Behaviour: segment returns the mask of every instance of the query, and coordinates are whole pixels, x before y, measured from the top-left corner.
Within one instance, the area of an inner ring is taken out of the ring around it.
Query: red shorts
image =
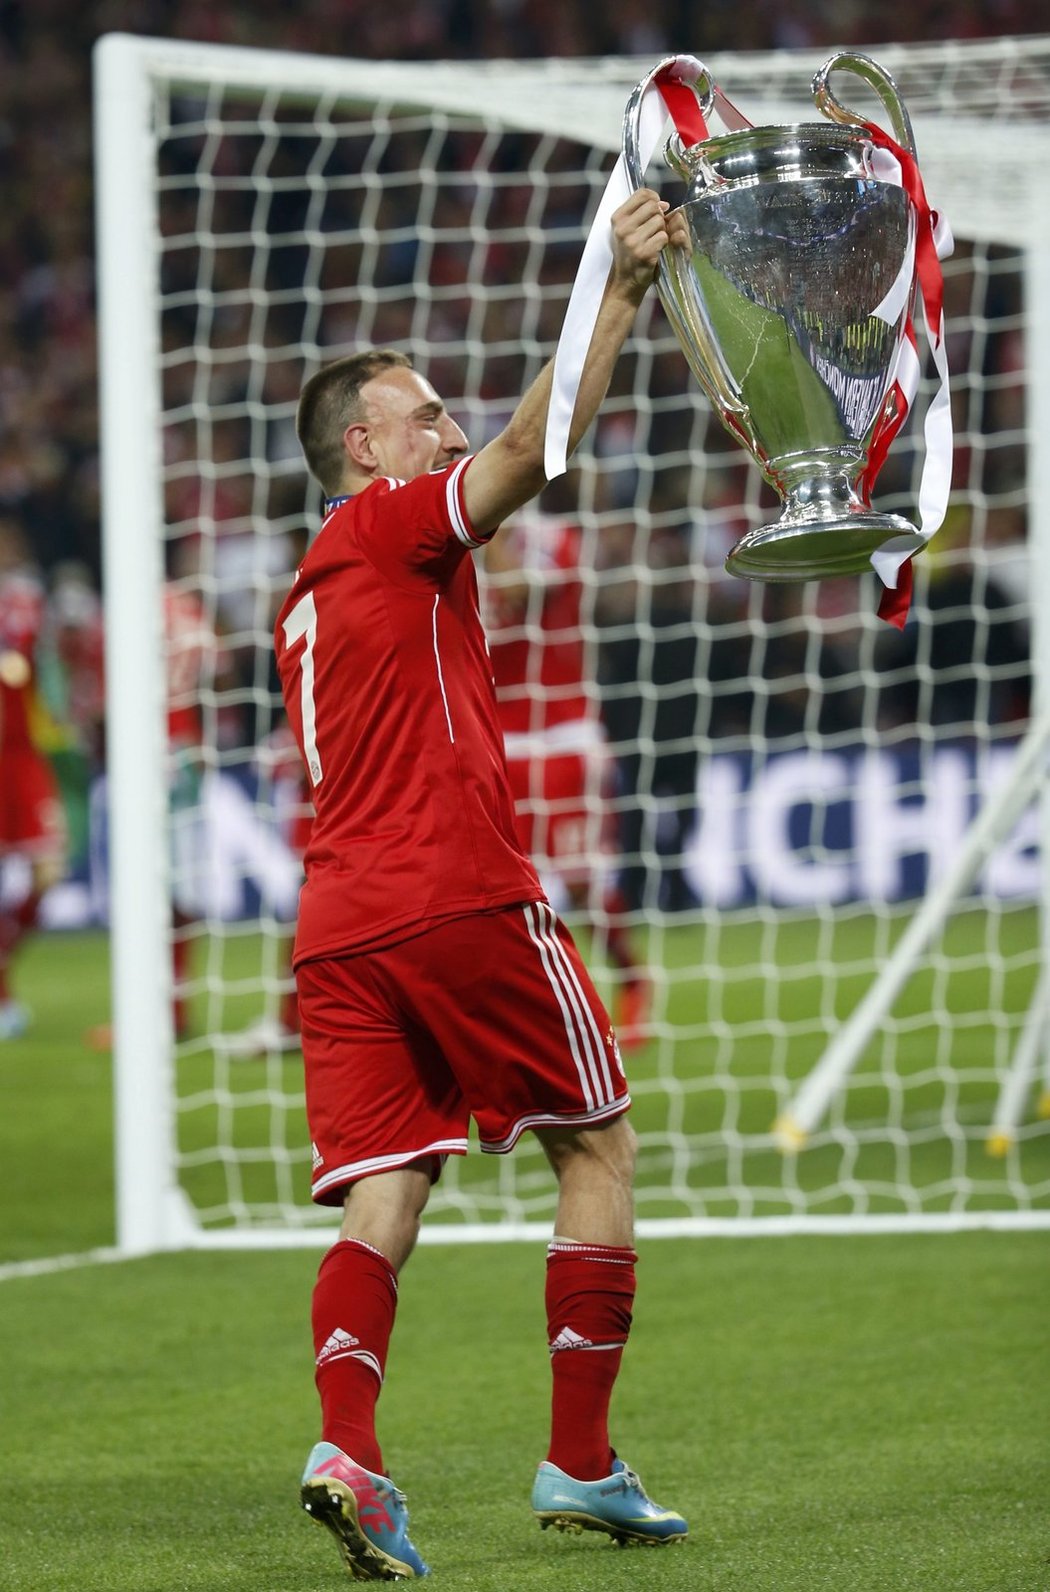
[[[532,759],[508,759],[509,782],[514,799],[518,838],[524,850],[533,859],[542,877],[551,873],[568,885],[585,883],[614,848],[609,811],[605,805],[606,761],[600,749],[587,751],[550,752]]]
[[[470,1117],[475,1119],[483,1151],[509,1152],[524,1130],[544,1126],[598,1124],[623,1113],[631,1103],[613,1027],[570,936],[546,902],[454,919],[380,951],[302,963],[297,971],[309,1127],[313,1145],[312,1198],[320,1204],[341,1204],[346,1184],[429,1157],[436,1177],[445,1155],[466,1153]]]
[[[64,811],[53,772],[46,758],[32,748],[16,748],[3,750],[3,776],[0,780],[0,852],[8,851],[35,858],[62,858],[67,848],[67,835]]]

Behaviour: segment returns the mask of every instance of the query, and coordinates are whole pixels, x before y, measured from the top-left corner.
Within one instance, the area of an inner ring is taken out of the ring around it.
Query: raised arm
[[[583,371],[569,438],[570,454],[593,420],[605,396],[617,358],[633,324],[636,312],[653,278],[660,253],[670,242],[678,246],[688,243],[683,219],[653,192],[642,188],[612,215],[613,262]],[[479,532],[490,531],[539,492],[546,481],[543,464],[545,432],[553,368],[549,362],[523,397],[506,428],[478,453],[464,476],[464,502],[473,528]]]

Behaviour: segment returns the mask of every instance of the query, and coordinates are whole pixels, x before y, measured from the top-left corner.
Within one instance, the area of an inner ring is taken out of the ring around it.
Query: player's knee
[[[620,1179],[627,1183],[633,1183],[637,1157],[637,1136],[628,1119],[624,1116],[617,1119],[609,1126],[607,1131],[609,1136],[606,1142],[606,1151],[611,1163]]]
[[[419,1234],[422,1214],[430,1192],[429,1172],[413,1167],[360,1179],[349,1188],[345,1201],[341,1237],[361,1241],[376,1249],[388,1259],[395,1270],[399,1270],[411,1254]]]

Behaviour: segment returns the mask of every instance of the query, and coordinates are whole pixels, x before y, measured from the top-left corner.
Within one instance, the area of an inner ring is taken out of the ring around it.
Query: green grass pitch
[[[691,1541],[663,1552],[620,1551],[596,1537],[569,1539],[538,1531],[527,1512],[531,1471],[545,1444],[548,1373],[542,1314],[542,1245],[422,1246],[407,1268],[381,1416],[387,1462],[411,1501],[413,1536],[446,1592],[593,1592],[642,1587],[711,1592],[1041,1592],[1050,1586],[1050,1351],[1050,1238],[1038,1233],[937,1236],[646,1241],[643,1245],[636,1327],[613,1408],[616,1439],[655,1495],[690,1517]],[[174,1255],[0,1279],[1,1587],[14,1592],[311,1592],[347,1584],[331,1542],[297,1509],[297,1472],[316,1433],[307,1304],[319,1251]],[[99,937],[39,939],[22,964],[22,986],[39,1013],[32,1038],[0,1048],[5,1105],[0,1118],[0,1263],[112,1243],[110,1091],[107,1059],[82,1048],[81,1030],[106,1016],[105,945]]]

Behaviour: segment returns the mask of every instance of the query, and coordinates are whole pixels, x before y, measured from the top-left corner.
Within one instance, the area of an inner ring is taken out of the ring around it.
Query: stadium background
[[[411,1499],[417,1535],[450,1592],[546,1589],[558,1578],[585,1592],[645,1587],[751,1592],[1040,1592],[1047,1584],[1046,1244],[1041,1233],[970,1233],[946,1239],[675,1241],[647,1245],[638,1344],[619,1409],[636,1465],[697,1523],[691,1549],[659,1565],[540,1537],[526,1517],[521,1477],[541,1439],[544,1375],[535,1257],[522,1246],[421,1250],[398,1327],[397,1372],[385,1402],[385,1438]],[[80,1051],[81,1027],[106,1016],[105,960],[98,936],[67,935],[57,962],[44,939],[26,956],[27,999],[49,1007],[60,1040],[2,1055],[4,1102],[0,1150],[0,1259],[26,1262],[4,1270],[0,1362],[4,1364],[0,1580],[14,1592],[142,1592],[142,1588],[301,1592],[341,1581],[294,1506],[295,1467],[314,1433],[305,1309],[314,1254],[178,1255],[71,1270],[36,1262],[112,1241],[112,1181],[104,1059]],[[0,511],[24,528],[50,581],[96,591],[99,573],[89,47],[108,30],[389,58],[653,54],[668,48],[737,49],[1034,32],[1046,27],[1041,7],[1019,3],[809,4],[704,5],[475,2],[240,4],[0,3],[0,151],[6,199],[0,229]],[[70,797],[82,800],[98,743],[64,748]],[[471,1387],[440,1345],[470,1342]]]

